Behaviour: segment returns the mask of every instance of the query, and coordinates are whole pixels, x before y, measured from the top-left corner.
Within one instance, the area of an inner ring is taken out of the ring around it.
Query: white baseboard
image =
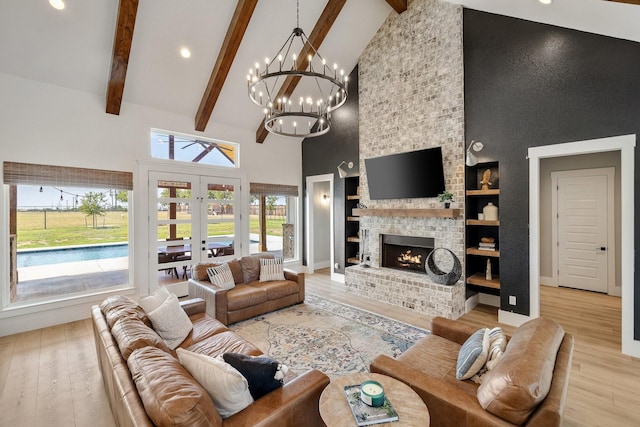
[[[337,282],[344,284],[345,282],[345,275],[340,273],[337,273],[333,271],[331,273],[331,280]]]
[[[495,307],[500,307],[500,297],[495,295],[480,293],[479,294],[479,303]]]
[[[498,322],[501,323],[514,326],[519,326],[528,321],[532,319],[530,316],[526,316],[521,314],[510,312],[502,310],[498,310]]]
[[[327,261],[323,261],[315,262],[314,265],[314,269],[318,269],[329,268],[331,265],[331,261],[329,260],[325,260]]]
[[[466,299],[465,304],[465,313],[467,313],[473,310],[479,303],[479,294],[477,293]]]
[[[540,276],[539,279],[541,285],[549,286],[558,287],[557,281],[552,277],[546,276]]]

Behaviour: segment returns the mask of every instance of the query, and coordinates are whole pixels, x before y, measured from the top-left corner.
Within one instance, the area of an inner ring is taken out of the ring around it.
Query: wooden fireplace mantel
[[[395,217],[417,217],[440,218],[457,218],[461,216],[461,209],[392,209],[380,209],[369,208],[365,209],[352,209],[352,215],[357,216],[372,216]]]

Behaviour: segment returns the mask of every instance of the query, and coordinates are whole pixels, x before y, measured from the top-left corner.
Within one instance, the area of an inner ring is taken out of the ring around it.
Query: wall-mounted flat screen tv
[[[391,199],[434,197],[445,190],[444,176],[441,147],[436,147],[416,151],[365,159],[365,163],[368,186],[371,200]]]

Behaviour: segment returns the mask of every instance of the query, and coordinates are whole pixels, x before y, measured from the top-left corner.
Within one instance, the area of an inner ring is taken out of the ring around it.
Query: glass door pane
[[[202,193],[206,201],[205,205],[206,212],[203,211],[202,230],[206,230],[206,235],[201,241],[201,252],[205,253],[207,258],[230,258],[237,253],[239,254],[241,241],[239,234],[239,223],[240,219],[239,204],[239,180],[235,179],[215,177],[202,177]]]
[[[150,252],[155,255],[150,257],[150,280],[162,286],[187,281],[188,272],[192,263],[199,262],[198,254],[194,255],[192,249],[193,242],[197,241],[199,222],[199,203],[197,196],[199,185],[199,176],[150,172]]]

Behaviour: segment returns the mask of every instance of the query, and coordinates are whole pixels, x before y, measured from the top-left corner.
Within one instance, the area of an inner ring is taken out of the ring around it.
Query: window
[[[199,137],[169,133],[165,131],[157,130],[151,130],[151,156],[154,158],[204,164],[232,168],[238,168],[237,157],[238,146],[234,143]]]
[[[251,183],[250,188],[251,197],[250,212],[250,253],[270,252],[286,260],[298,259],[298,242],[296,230],[297,225],[298,186]]]
[[[128,258],[129,228],[128,202],[132,185],[131,173],[4,162],[4,183],[9,185],[9,212],[10,248],[9,252],[10,280],[10,303],[21,304],[104,291],[109,288],[128,286],[129,280]]]

